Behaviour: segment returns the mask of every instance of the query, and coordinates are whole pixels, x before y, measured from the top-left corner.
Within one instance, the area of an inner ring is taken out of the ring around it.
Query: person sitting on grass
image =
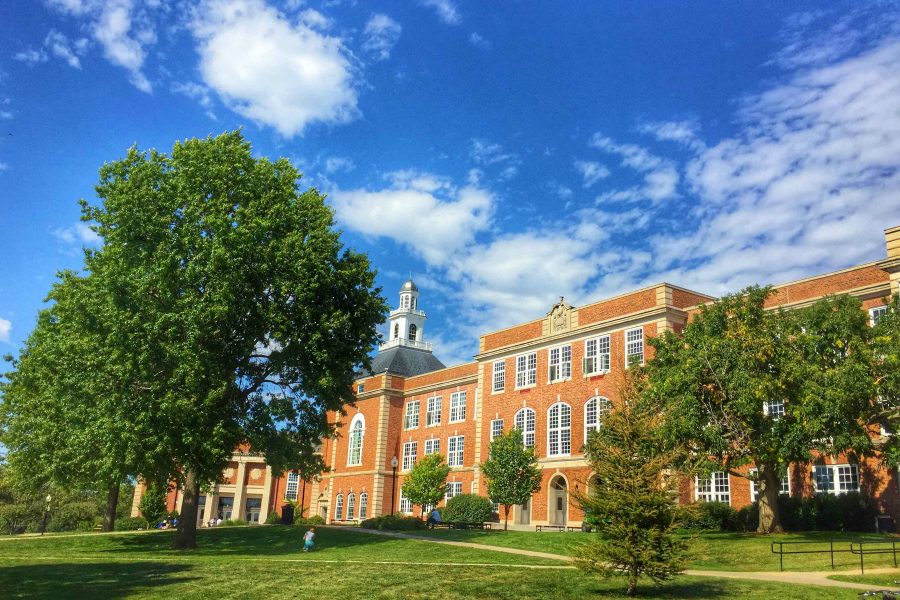
[[[314,546],[315,528],[313,527],[304,534],[303,539],[304,541],[303,552],[308,552],[313,550]]]

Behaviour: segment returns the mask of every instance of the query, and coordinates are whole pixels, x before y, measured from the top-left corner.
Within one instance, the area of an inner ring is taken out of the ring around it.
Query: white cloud
[[[353,170],[357,166],[350,158],[337,156],[330,156],[325,159],[324,168],[327,174],[333,174],[339,172],[348,172]]]
[[[374,55],[377,60],[385,60],[389,58],[392,49],[399,39],[402,29],[401,25],[387,15],[381,14],[373,14],[366,24],[363,33],[365,37],[362,47],[366,51]]]
[[[476,32],[472,32],[468,39],[469,43],[478,48],[487,50],[491,48],[491,43],[482,36]]]
[[[29,48],[13,55],[13,59],[17,61],[23,62],[29,65],[33,65],[46,62],[49,58],[46,52],[42,49],[37,49]]]
[[[0,162],[0,172],[2,172],[8,170],[9,166],[8,164],[4,162]]]
[[[518,168],[521,162],[518,156],[513,153],[505,152],[503,148],[500,144],[492,143],[483,139],[474,138],[470,141],[469,154],[471,159],[477,164],[483,167],[494,167],[500,169],[499,176],[502,179],[509,179],[515,176],[518,172]]]
[[[73,68],[80,69],[81,65],[79,55],[83,55],[86,50],[89,42],[83,38],[72,42],[63,34],[55,30],[51,30],[45,39],[44,44],[51,52],[55,56],[62,59]]]
[[[702,150],[706,147],[699,138],[699,124],[695,121],[686,120],[684,121],[668,121],[646,122],[639,125],[637,129],[640,133],[651,135],[657,139],[663,141],[672,141],[696,151]]]
[[[603,193],[597,199],[598,203],[648,201],[655,202],[672,199],[678,197],[677,187],[680,181],[680,176],[675,161],[657,156],[639,145],[628,143],[618,143],[607,136],[597,133],[590,140],[589,145],[602,151],[620,156],[622,165],[643,174],[643,183],[623,189],[615,190]]]
[[[0,318],[0,342],[10,343],[11,341],[10,332],[11,334],[12,325],[11,321],[6,319]]]
[[[300,12],[298,16],[300,22],[310,28],[318,29],[322,30],[330,28],[333,24],[333,21],[315,9],[309,8]]]
[[[271,126],[287,138],[301,133],[312,123],[345,123],[358,117],[357,97],[350,65],[341,38],[325,36],[303,23],[292,24],[280,13],[259,0],[208,0],[194,14],[191,26],[197,40],[201,74],[206,85],[215,90],[232,110],[259,123]]]
[[[53,235],[61,242],[67,244],[94,246],[101,244],[101,239],[97,233],[86,223],[80,222],[69,227],[63,228],[58,228],[53,231]]]
[[[574,164],[575,169],[582,175],[584,188],[589,188],[602,179],[608,177],[610,173],[609,169],[597,162],[576,160]]]
[[[455,25],[462,21],[457,9],[455,3],[450,0],[419,0],[421,5],[434,9],[440,20],[449,25]]]
[[[93,35],[103,48],[104,56],[112,63],[129,71],[131,83],[140,90],[146,93],[152,92],[152,85],[143,73],[142,69],[146,53],[144,46],[152,44],[156,39],[149,25],[135,31],[132,0],[111,0],[105,3],[93,26]]]
[[[172,82],[170,86],[170,92],[182,95],[194,100],[205,110],[205,114],[212,120],[216,121],[218,120],[215,114],[212,110],[213,104],[209,88],[195,82]]]

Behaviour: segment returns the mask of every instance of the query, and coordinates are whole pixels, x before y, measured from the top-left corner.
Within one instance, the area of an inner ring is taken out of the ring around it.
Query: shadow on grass
[[[118,563],[48,563],[5,566],[0,567],[0,595],[5,598],[18,597],[55,599],[62,598],[120,598],[139,592],[190,581],[198,578],[183,576],[191,567],[186,565],[146,562]]]

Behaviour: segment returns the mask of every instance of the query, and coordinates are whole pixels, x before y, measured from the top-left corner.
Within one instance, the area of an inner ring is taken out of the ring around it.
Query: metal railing
[[[418,349],[430,351],[432,350],[432,344],[430,343],[417,340],[411,340],[403,338],[397,338],[384,342],[379,346],[379,350],[383,350],[397,346],[406,346]]]
[[[822,540],[818,541],[803,541],[771,542],[771,553],[779,555],[780,566],[780,570],[783,571],[783,565],[784,555],[801,554],[830,554],[832,571],[834,568],[834,553],[850,553],[850,549],[835,549],[834,544],[847,543],[843,540]],[[829,544],[829,549],[807,550],[791,550],[785,551],[783,546],[808,545],[814,545],[818,545]],[[777,544],[778,550],[775,549]]]
[[[864,574],[864,555],[888,554],[892,554],[895,569],[898,565],[897,560],[897,553],[896,540],[885,540],[883,541],[863,541],[850,543],[850,549],[851,553],[860,555],[860,564],[861,574]],[[864,549],[865,545],[877,547],[868,550]],[[890,548],[885,547],[890,543]]]
[[[835,567],[834,554],[851,554],[859,556],[861,574],[864,574],[864,560],[866,556],[885,554],[892,554],[895,568],[898,566],[897,555],[897,540],[892,539],[888,540],[867,540],[858,541],[836,540],[801,541],[781,541],[771,542],[771,553],[779,555],[780,571],[784,570],[783,563],[785,555],[808,554],[830,554],[831,568],[833,571]],[[828,549],[793,549],[792,546],[806,546],[817,545],[822,546],[828,544]]]

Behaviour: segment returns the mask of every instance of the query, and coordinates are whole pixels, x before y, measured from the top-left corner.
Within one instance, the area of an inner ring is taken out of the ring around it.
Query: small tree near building
[[[628,580],[627,595],[635,595],[639,577],[647,577],[657,583],[667,580],[681,572],[685,564],[686,542],[674,534],[677,523],[677,487],[666,480],[666,473],[676,459],[673,451],[664,449],[664,444],[655,436],[662,418],[651,404],[640,401],[629,379],[622,393],[624,404],[605,418],[599,430],[589,436],[585,449],[585,455],[595,474],[594,484],[584,493],[576,493],[576,498],[601,534],[593,537],[577,551],[576,564],[585,571],[606,577],[625,575]]]
[[[444,458],[441,454],[435,453],[427,455],[417,462],[409,474],[404,480],[402,487],[403,494],[415,505],[420,505],[423,514],[426,505],[435,506],[446,494],[446,480],[451,468],[444,463]]]
[[[522,431],[513,429],[497,437],[491,442],[489,459],[479,466],[487,479],[488,497],[504,506],[504,530],[508,529],[508,518],[511,506],[525,504],[541,486],[541,472],[534,450],[523,445]]]
[[[878,401],[874,406],[872,421],[882,426],[886,433],[900,433],[900,298],[896,294],[887,306],[885,311],[878,315],[873,331],[874,370]],[[886,461],[892,466],[900,466],[900,440],[897,435],[884,436],[882,447]]]
[[[148,527],[152,528],[164,518],[167,513],[166,506],[166,501],[169,487],[165,484],[148,483],[139,503],[139,509],[141,514],[148,522]]]

